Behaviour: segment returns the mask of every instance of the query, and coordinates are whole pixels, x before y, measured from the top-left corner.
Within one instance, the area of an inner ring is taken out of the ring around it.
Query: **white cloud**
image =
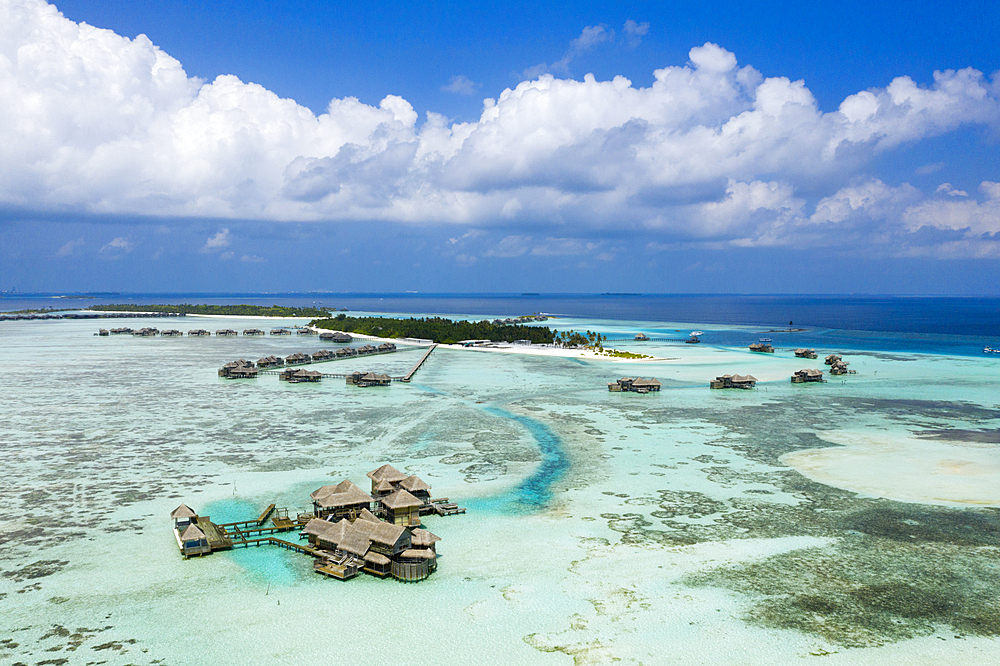
[[[464,75],[451,76],[448,84],[441,87],[442,91],[465,95],[474,95],[479,88],[479,85]]]
[[[102,247],[98,252],[105,258],[110,258],[115,259],[131,252],[134,247],[133,243],[125,237],[116,237]]]
[[[71,240],[62,245],[56,253],[56,257],[63,258],[76,255],[76,250],[85,244],[84,238],[77,239]]]
[[[968,197],[968,193],[962,190],[958,190],[952,187],[951,183],[943,183],[939,185],[935,192],[938,193],[944,193],[950,196]]]
[[[561,59],[551,64],[539,64],[526,69],[522,75],[527,79],[533,79],[544,74],[553,73],[568,75],[570,63],[576,58],[591,50],[595,45],[614,40],[615,32],[604,24],[593,26],[586,26],[578,37],[571,41],[568,49]]]
[[[203,247],[202,246],[201,252],[205,253],[228,247],[231,243],[230,238],[230,233],[228,228],[224,228],[208,239]]]
[[[647,34],[649,30],[649,23],[645,22],[639,23],[629,18],[624,24],[623,31],[626,36],[626,40],[630,48],[635,48],[641,43],[641,38]]]
[[[945,166],[945,162],[936,162],[923,165],[915,169],[915,173],[918,175],[928,175],[936,172],[940,170]]]
[[[508,238],[563,236],[569,223],[577,236],[633,230],[653,234],[657,243],[777,244],[817,242],[821,235],[877,223],[889,235],[930,229],[987,233],[994,228],[994,198],[923,194],[908,185],[890,187],[866,177],[866,169],[880,153],[973,123],[1000,129],[1000,82],[972,69],[937,72],[931,85],[922,87],[907,77],[850,96],[834,111],[822,112],[804,82],[765,76],[711,42],[691,49],[688,63],[655,70],[652,84],[639,88],[626,78],[570,80],[542,73],[486,100],[479,120],[456,124],[430,111],[422,125],[410,102],[391,94],[374,107],[351,97],[333,100],[320,116],[257,85],[224,74],[209,82],[187,76],[180,64],[141,35],[132,40],[67,19],[41,0],[0,1],[0,203],[40,211],[318,222],[381,220],[421,225],[518,226]],[[589,25],[569,46],[561,68],[586,51],[615,38],[613,29]],[[203,252],[223,250],[231,245],[227,229],[207,240]],[[630,20],[622,30],[626,39],[641,37],[649,27]],[[805,192],[835,192],[810,209]],[[512,239],[492,256],[520,251]]]
[[[246,263],[263,263],[267,261],[265,258],[255,255],[242,255],[239,261]]]

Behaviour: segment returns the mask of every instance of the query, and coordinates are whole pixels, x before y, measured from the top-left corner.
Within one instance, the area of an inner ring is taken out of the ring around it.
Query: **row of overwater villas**
[[[128,334],[140,337],[153,337],[159,335],[163,337],[182,337],[184,332],[174,329],[160,330],[154,327],[144,327],[137,330],[127,327],[107,329],[99,329],[98,336],[119,335]],[[338,342],[351,342],[353,338],[345,333],[324,333],[320,335],[321,339],[328,339]],[[186,333],[191,337],[211,337],[211,332],[204,329],[192,329]],[[243,335],[248,337],[265,336],[265,331],[254,328],[243,329]],[[218,337],[234,337],[239,335],[238,331],[231,329],[220,329],[215,332]],[[270,331],[271,336],[291,335],[291,330],[284,328],[275,328]],[[306,328],[301,328],[297,329],[298,335],[316,335],[314,330]]]
[[[660,391],[661,387],[661,383],[655,379],[631,378],[622,378],[616,381],[608,383],[608,390],[614,392],[631,392],[644,393]]]
[[[312,354],[295,353],[283,358],[272,355],[261,359],[255,362],[243,359],[239,359],[228,363],[219,369],[219,376],[227,378],[241,378],[256,377],[258,369],[310,364],[310,363],[363,356],[396,351],[396,346],[392,343],[384,343],[377,346],[367,345],[358,348],[348,347],[339,349],[335,351],[321,350]]]

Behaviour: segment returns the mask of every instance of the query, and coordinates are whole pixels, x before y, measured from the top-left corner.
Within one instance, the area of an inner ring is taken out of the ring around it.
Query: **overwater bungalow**
[[[319,361],[323,361],[330,360],[335,358],[335,353],[331,351],[325,349],[314,353],[311,355],[313,362]]]
[[[367,344],[356,349],[358,355],[366,355],[371,354],[376,352],[378,350],[373,345]]]
[[[749,345],[749,350],[753,352],[770,353],[774,353],[774,349],[772,345],[768,343],[764,342],[759,342],[757,343],[753,343]]]
[[[313,329],[306,327],[296,329],[297,335],[316,335],[316,331],[313,330]]]
[[[286,365],[298,365],[307,364],[312,362],[311,356],[303,353],[294,353],[284,358]]]
[[[649,337],[645,335],[646,334],[639,332],[634,338],[635,341],[648,341]]]
[[[179,330],[175,329],[169,329],[161,332],[161,337],[182,337],[183,333]]]
[[[192,523],[196,523],[198,517],[196,512],[187,505],[182,503],[170,514],[171,519],[173,519],[175,529],[183,529],[188,525]]]
[[[279,373],[279,380],[293,383],[320,382],[322,378],[322,373],[301,368],[288,368]]]
[[[237,379],[256,378],[258,374],[258,370],[252,361],[242,359],[228,363],[218,370],[218,376],[229,379]]]
[[[831,364],[830,373],[832,375],[837,375],[856,374],[857,371],[851,370],[847,367],[850,363],[841,360],[839,356],[835,362]]]
[[[358,371],[350,374],[346,377],[346,383],[350,385],[355,385],[360,387],[383,386],[389,386],[392,380],[388,375],[369,372],[366,373]]]
[[[842,360],[842,356],[835,354],[830,354],[825,358],[824,363],[827,365],[833,365],[838,362]]]
[[[189,331],[188,334],[191,337],[205,337],[210,336],[210,331],[203,329],[195,329]]]
[[[791,383],[810,383],[817,382],[821,383],[826,381],[823,377],[823,372],[816,369],[803,369],[794,372],[794,373],[791,377]]]
[[[356,519],[362,510],[371,511],[374,499],[359,487],[347,479],[335,485],[324,485],[309,495],[313,504],[313,514],[318,518],[331,518],[335,520],[342,518]]]
[[[814,359],[818,358],[817,353],[812,349],[799,348],[795,350],[794,355],[799,358],[803,358]]]
[[[352,342],[353,340],[352,336],[346,333],[337,331],[333,333],[333,341],[339,343],[344,344]]]
[[[386,521],[393,524],[408,527],[420,525],[420,509],[425,503],[406,490],[402,488],[378,500],[384,512]]]
[[[239,335],[236,330],[230,329],[222,329],[216,331],[216,335],[222,337],[230,337]]]
[[[425,579],[436,569],[436,542],[441,539],[423,529],[415,544],[413,533],[404,526],[394,525],[380,519],[369,511],[363,511],[356,519],[333,521],[314,519],[308,523],[303,530],[317,549],[328,551],[331,555],[315,563],[316,572],[342,579],[352,578],[359,570],[381,578],[389,576],[406,581],[417,581]]]
[[[104,337],[110,335],[109,331],[106,329],[99,329],[98,336]]]
[[[114,328],[110,329],[110,334],[115,335],[129,334],[133,333],[133,329],[126,327],[121,327],[119,328]]]
[[[262,368],[279,367],[284,366],[284,359],[273,355],[257,360],[257,368]]]
[[[740,375],[725,375],[718,377],[710,382],[710,388],[715,389],[751,389],[755,387],[757,379],[751,375]]]
[[[416,475],[412,475],[399,482],[399,486],[421,501],[425,504],[430,501],[430,486]]]
[[[629,392],[646,393],[660,391],[661,387],[661,383],[655,379],[629,378],[622,378],[616,381],[608,383],[608,390],[614,392]]]
[[[396,344],[386,342],[378,346],[377,350],[382,353],[396,351]]]
[[[264,331],[260,329],[253,328],[249,329],[246,329],[242,332],[244,336],[261,336],[265,335]]]
[[[270,336],[280,336],[291,335],[291,333],[288,329],[284,328],[274,328],[270,330]]]
[[[136,337],[154,337],[159,334],[159,330],[155,328],[149,327],[145,327],[131,333]]]
[[[334,333],[330,331],[324,331],[319,334],[319,339],[322,341],[334,341]]]
[[[355,355],[352,348],[339,348],[335,353],[336,358],[345,358],[350,356]]]
[[[174,521],[174,532],[176,541],[181,552],[185,558],[211,553],[211,550],[207,536],[203,530],[198,526],[198,516],[192,509],[185,504],[181,504],[169,515]]]

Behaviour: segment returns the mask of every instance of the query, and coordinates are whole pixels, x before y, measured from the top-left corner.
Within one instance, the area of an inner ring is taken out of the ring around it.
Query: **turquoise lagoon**
[[[316,338],[146,339],[94,336],[96,321],[0,322],[0,465],[0,663],[48,664],[294,664],[316,661],[431,664],[502,663],[549,664],[998,663],[1000,552],[1000,358],[916,350],[905,335],[816,330],[773,334],[777,354],[751,354],[744,346],[765,333],[756,327],[572,319],[548,322],[555,329],[595,330],[626,341],[640,330],[667,342],[614,344],[661,360],[629,362],[438,349],[409,384],[361,391],[336,380],[289,386],[270,376],[251,381],[221,381],[214,371],[226,361],[320,349]],[[419,585],[362,577],[343,584],[314,575],[307,557],[267,547],[183,561],[176,550],[167,514],[182,501],[217,520],[249,518],[269,503],[304,510],[315,487],[348,478],[364,486],[365,473],[386,462],[428,480],[434,492],[470,508],[465,516],[426,518],[426,526],[441,537],[439,571]],[[818,385],[790,385],[790,373],[841,352],[858,373]],[[421,354],[413,350],[334,366],[402,374]],[[609,394],[606,382],[629,375],[654,376],[664,383],[659,395]],[[734,371],[761,379],[756,391],[709,391],[708,379]],[[192,318],[129,321],[126,325],[215,329],[221,322]],[[821,360],[794,359],[796,346],[816,347]],[[683,345],[687,332],[704,329],[705,344]],[[226,328],[260,327],[260,320],[229,319]]]

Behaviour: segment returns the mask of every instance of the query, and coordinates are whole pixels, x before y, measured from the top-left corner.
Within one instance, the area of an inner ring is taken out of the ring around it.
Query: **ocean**
[[[489,318],[548,312],[550,329],[602,332],[616,347],[661,359],[633,362],[437,349],[409,384],[362,390],[331,379],[312,385],[289,385],[271,376],[227,382],[215,374],[223,362],[320,349],[315,337],[140,338],[93,335],[116,321],[0,321],[0,462],[5,472],[0,496],[0,663],[137,664],[359,662],[580,664],[997,663],[1000,629],[996,554],[1000,545],[1000,355],[983,354],[983,345],[1000,346],[1000,299],[752,296],[321,294],[296,295],[134,295],[79,298],[21,295],[0,298],[0,310],[122,302],[169,302],[316,305],[359,312]],[[177,552],[168,515],[182,501],[217,522],[255,517],[268,503],[304,511],[311,490],[347,478],[367,489],[366,473],[385,463],[417,475],[469,512],[424,520],[438,537],[439,568],[428,580],[409,584],[363,576],[345,583],[315,575],[310,557],[273,547],[242,549],[184,561]],[[122,320],[122,325],[181,329],[273,327],[256,319],[183,318]],[[793,370],[819,366],[827,353],[841,353],[856,373],[811,386],[789,383]],[[401,375],[423,352],[415,350],[324,365]],[[636,375],[660,379],[662,391],[646,395],[608,392],[608,381]],[[712,391],[707,381],[725,373],[753,374],[756,391]],[[775,354],[754,354],[746,346],[764,336],[773,339]],[[793,357],[797,347],[816,348],[816,362]],[[701,345],[683,344],[692,330],[703,330]]]

